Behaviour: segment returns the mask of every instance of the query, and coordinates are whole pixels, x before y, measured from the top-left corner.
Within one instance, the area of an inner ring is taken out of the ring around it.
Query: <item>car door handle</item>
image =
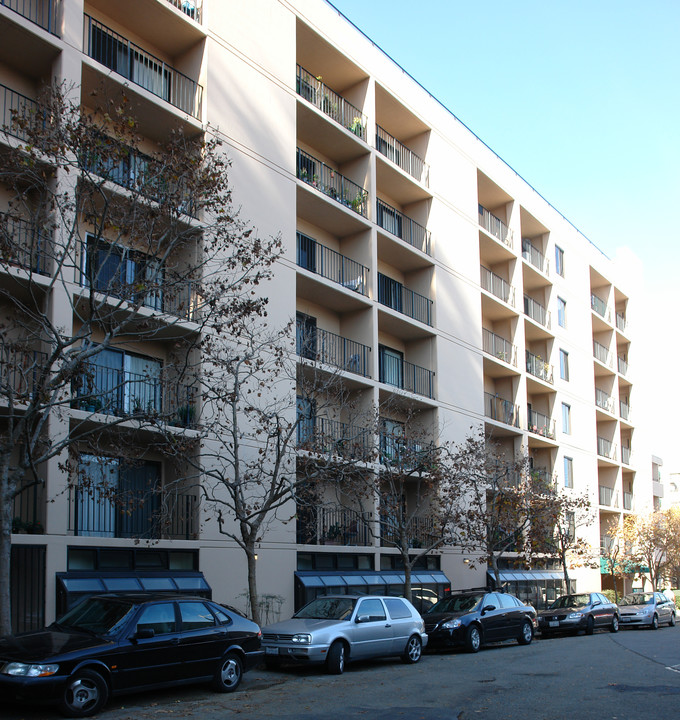
[[[391,626],[391,624],[390,623],[386,623],[385,627],[388,628],[392,627]]]

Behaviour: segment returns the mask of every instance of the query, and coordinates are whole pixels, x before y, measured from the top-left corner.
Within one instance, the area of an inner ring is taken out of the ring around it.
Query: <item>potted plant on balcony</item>
[[[355,116],[352,121],[349,127],[350,131],[359,137],[363,137],[363,124],[360,117]]]
[[[325,544],[335,545],[339,545],[342,537],[342,527],[338,524],[334,524],[328,527],[324,540]]]

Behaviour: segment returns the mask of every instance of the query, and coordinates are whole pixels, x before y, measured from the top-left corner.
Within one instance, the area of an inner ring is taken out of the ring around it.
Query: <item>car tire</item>
[[[467,630],[465,644],[466,650],[471,653],[475,653],[478,652],[481,646],[481,635],[479,627],[472,623]]]
[[[73,718],[86,717],[95,714],[101,710],[107,702],[109,694],[109,688],[106,680],[97,671],[85,669],[73,675],[67,682],[59,703],[59,709],[62,715]]]
[[[528,645],[532,642],[533,636],[533,628],[531,622],[525,620],[522,625],[521,631],[519,636],[517,640],[520,645]]]
[[[586,635],[593,635],[595,627],[594,619],[591,615],[587,619],[586,627],[585,631]]]
[[[671,616],[669,621],[669,625],[670,627],[674,627],[676,624],[676,618],[675,613],[671,613]]]
[[[227,693],[235,691],[241,682],[243,674],[243,662],[237,653],[230,652],[219,662],[212,685],[213,689],[218,692]]]
[[[658,616],[655,612],[652,619],[651,627],[652,630],[657,630],[659,627],[659,623]]]
[[[619,619],[617,615],[615,614],[612,619],[612,621],[610,625],[610,632],[615,633],[619,631]]]
[[[330,674],[339,675],[343,673],[345,667],[346,657],[346,649],[345,644],[341,641],[335,641],[330,647],[327,658],[327,672]]]
[[[422,655],[422,643],[421,638],[417,635],[412,635],[408,641],[402,657],[403,662],[410,664],[418,663]]]

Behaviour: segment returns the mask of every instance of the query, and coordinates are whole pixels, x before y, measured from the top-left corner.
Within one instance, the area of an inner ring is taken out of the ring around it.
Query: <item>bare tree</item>
[[[68,100],[68,88],[59,87],[47,92],[38,104],[21,106],[7,129],[0,171],[4,210],[0,215],[0,403],[3,408],[0,429],[0,635],[11,631],[9,576],[13,507],[20,494],[42,489],[44,465],[58,458],[70,484],[82,486],[88,473],[73,471],[87,453],[102,452],[136,462],[156,430],[174,426],[177,438],[199,422],[195,371],[205,327],[217,328],[212,319],[219,316],[226,334],[231,324],[264,314],[267,300],[253,288],[266,279],[281,247],[277,238],[262,241],[254,237],[233,211],[228,183],[228,163],[216,137],[191,138],[174,131],[164,144],[153,145],[139,136],[133,110],[124,96],[108,102],[94,96],[77,105]],[[162,361],[153,357],[135,361],[134,370],[110,363],[110,353],[161,343],[165,351]],[[105,470],[92,483],[106,487]]]

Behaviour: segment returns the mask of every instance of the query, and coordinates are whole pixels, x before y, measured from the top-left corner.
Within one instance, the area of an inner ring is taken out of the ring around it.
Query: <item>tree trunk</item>
[[[498,567],[498,559],[493,553],[491,556],[491,563],[495,581],[495,585],[496,585],[495,589],[498,590],[501,588],[501,584],[500,575]]]
[[[4,473],[1,479],[0,498],[1,505],[0,510],[0,636],[11,634],[12,630],[11,623],[11,603],[10,580],[11,550],[11,540],[13,505],[13,494],[10,487],[9,479]]]
[[[561,555],[561,559],[563,570],[565,585],[565,593],[568,594],[570,593],[570,580],[567,566],[566,553],[562,551]]]
[[[404,557],[404,597],[410,602],[412,602],[411,572],[411,567],[408,561],[408,552]]]
[[[257,571],[254,542],[249,542],[246,547],[248,582],[248,594],[252,620],[259,625],[261,624],[260,617],[260,610],[258,600],[257,582],[256,571]]]

